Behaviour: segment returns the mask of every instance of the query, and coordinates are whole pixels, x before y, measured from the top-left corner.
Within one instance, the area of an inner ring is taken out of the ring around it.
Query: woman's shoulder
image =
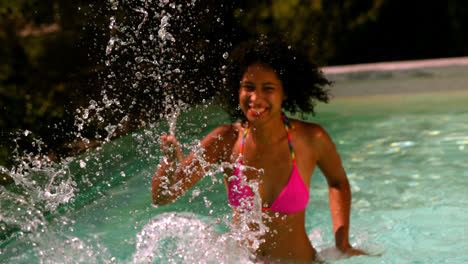
[[[224,124],[217,127],[212,131],[215,132],[215,133],[223,135],[237,135],[241,130],[246,129],[239,123],[233,123],[231,124]]]
[[[228,161],[232,153],[233,148],[238,138],[239,133],[242,128],[241,124],[228,124],[224,125],[221,125],[212,130],[201,142],[202,147],[205,149],[207,154],[215,156],[217,161]]]
[[[207,137],[209,137],[217,139],[217,141],[222,141],[220,142],[227,143],[234,142],[237,138],[239,134],[239,132],[243,130],[244,129],[240,123],[234,123],[232,124],[227,124],[221,125],[217,127],[208,134]]]
[[[305,133],[311,136],[320,136],[324,134],[326,132],[321,125],[314,123],[304,121],[295,119],[289,119],[293,127],[293,130],[299,133]]]
[[[320,142],[325,140],[326,141],[330,140],[330,138],[328,134],[322,126],[318,124],[294,119],[290,119],[291,122],[293,127],[292,131],[297,134],[298,137],[312,143],[313,142]]]

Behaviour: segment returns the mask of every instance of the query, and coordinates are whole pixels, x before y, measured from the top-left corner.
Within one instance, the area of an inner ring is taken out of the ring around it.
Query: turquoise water
[[[468,220],[466,187],[468,183],[468,103],[468,93],[457,92],[446,94],[406,95],[376,97],[337,99],[328,105],[318,105],[317,116],[305,119],[321,124],[333,138],[340,153],[351,184],[353,195],[351,222],[351,243],[356,247],[382,256],[375,257],[363,256],[339,260],[331,248],[334,244],[326,183],[318,169],[311,179],[310,201],[306,211],[306,228],[313,244],[329,263],[466,263],[468,243],[466,231]],[[11,239],[3,240],[0,249],[0,263],[148,263],[245,263],[248,259],[243,249],[236,246],[229,226],[231,215],[224,185],[219,183],[221,175],[205,178],[173,204],[157,208],[151,205],[151,180],[159,159],[157,135],[168,130],[167,124],[162,123],[110,142],[99,149],[92,150],[70,163],[70,169],[76,180],[76,195],[73,201],[54,214],[46,215],[42,228],[32,232],[14,233]],[[177,133],[187,147],[227,119],[217,108],[209,106],[183,113],[178,117]],[[84,167],[80,166],[80,160],[88,164]]]
[[[436,93],[416,96],[402,95],[387,97],[362,98],[339,102],[321,109],[324,113],[317,120],[324,125],[336,141],[351,183],[353,194],[352,232],[358,241],[363,239],[366,245],[382,249],[382,257],[374,259],[365,259],[371,263],[465,263],[468,259],[466,252],[468,244],[466,230],[468,221],[466,188],[468,181],[467,149],[468,145],[468,110],[466,93],[441,94]],[[351,259],[342,262],[351,263],[363,263],[364,259]],[[316,196],[312,202],[319,202]]]

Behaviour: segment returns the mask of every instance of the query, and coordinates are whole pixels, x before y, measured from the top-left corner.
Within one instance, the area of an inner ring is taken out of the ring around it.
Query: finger
[[[160,145],[161,147],[164,146],[171,144],[171,143],[174,144],[174,140],[176,139],[169,137],[171,136],[166,135],[162,135],[164,136],[161,136],[160,141]]]

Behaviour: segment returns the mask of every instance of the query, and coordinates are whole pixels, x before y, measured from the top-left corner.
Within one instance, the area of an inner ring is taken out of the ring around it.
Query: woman
[[[201,141],[201,146],[204,150],[203,159],[210,164],[222,163],[241,164],[253,169],[239,170],[240,166],[225,169],[225,181],[229,200],[235,216],[251,209],[254,193],[248,183],[252,181],[258,182],[258,193],[261,199],[264,223],[269,231],[262,235],[263,242],[255,252],[259,259],[275,259],[281,261],[293,261],[308,262],[316,260],[316,252],[309,241],[305,228],[305,210],[309,197],[309,183],[315,167],[319,167],[325,176],[329,187],[329,195],[336,245],[339,250],[348,255],[364,254],[351,247],[348,238],[351,195],[348,181],[335,146],[328,134],[319,125],[288,118],[282,114],[282,109],[291,112],[314,113],[314,101],[328,102],[328,93],[323,87],[329,84],[318,69],[290,47],[278,42],[246,42],[237,48],[231,54],[226,73],[225,89],[220,93],[225,109],[233,120],[242,120],[234,124],[218,126]],[[166,158],[159,167],[153,179],[152,188],[152,196],[154,204],[166,204],[177,198],[203,177],[209,166],[202,166],[199,160],[193,152],[185,159],[176,138],[169,136],[161,136],[161,147]]]

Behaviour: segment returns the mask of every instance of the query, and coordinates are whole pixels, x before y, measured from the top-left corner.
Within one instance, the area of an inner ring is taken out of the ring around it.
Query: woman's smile
[[[255,107],[249,107],[249,113],[253,115],[258,117],[263,115],[268,109],[264,107],[263,108]]]

